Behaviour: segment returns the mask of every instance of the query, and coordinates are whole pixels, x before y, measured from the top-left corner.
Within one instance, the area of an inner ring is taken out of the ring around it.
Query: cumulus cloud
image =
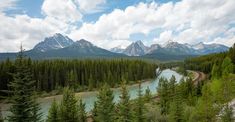
[[[129,6],[124,9],[114,9],[111,13],[106,13],[100,16],[96,22],[83,22],[82,17],[90,13],[99,12],[104,10],[103,5],[107,4],[105,0],[44,0],[41,10],[44,18],[34,18],[24,14],[22,15],[14,15],[8,16],[4,11],[14,7],[17,1],[18,0],[2,0],[0,6],[0,19],[1,21],[0,26],[5,28],[0,28],[0,44],[1,46],[0,51],[18,51],[18,46],[21,42],[25,45],[26,49],[30,49],[45,37],[53,34],[59,32],[67,35],[73,39],[78,40],[84,38],[101,47],[110,48],[120,45],[128,45],[131,41],[131,35],[138,34],[144,34],[145,36],[154,35],[150,33],[157,29],[158,30],[162,30],[160,34],[155,34],[151,43],[153,42],[160,43],[164,43],[169,40],[173,40],[182,43],[195,43],[199,42],[214,43],[214,42],[224,44],[231,46],[235,40],[235,13],[234,15],[235,7],[235,0],[184,0],[173,3],[173,2],[162,3],[150,2],[145,3],[141,2],[135,5]],[[76,26],[77,24],[82,22],[81,27]]]
[[[71,24],[81,20],[82,16],[74,2],[71,0],[67,1],[63,0],[60,0],[60,2],[52,0],[45,0],[42,6],[42,11],[45,16],[44,18],[34,18],[24,14],[22,15],[16,15],[10,16],[6,15],[2,10],[0,13],[0,19],[1,21],[0,26],[6,28],[1,28],[0,31],[1,36],[0,37],[0,46],[1,44],[0,52],[9,51],[15,51],[19,50],[19,45],[22,43],[25,49],[29,49],[33,48],[33,46],[44,39],[45,37],[50,36],[57,32],[65,34],[72,29],[75,28],[73,24]],[[17,0],[9,0],[12,2],[5,2],[3,6],[1,3],[0,10],[13,7],[16,4]]]
[[[205,0],[201,1],[197,0],[183,0],[175,3],[171,2],[160,4],[155,2],[147,3],[140,3],[134,6],[130,6],[123,10],[117,9],[110,13],[102,15],[95,23],[83,23],[81,28],[71,33],[74,38],[80,38],[84,37],[93,40],[121,40],[129,40],[131,34],[140,33],[147,35],[154,29],[160,29],[164,30],[159,37],[155,37],[155,42],[157,39],[160,44],[169,40],[169,38],[182,43],[196,43],[200,41],[209,42],[213,42],[217,38],[225,38],[220,36],[231,28],[230,25],[235,23],[235,16],[234,12],[235,0],[228,0],[224,1],[218,0]],[[229,46],[229,43],[224,43]]]
[[[79,29],[74,31],[69,35],[74,38],[85,38],[90,40],[94,40],[94,42],[101,40],[111,40],[109,41],[118,40],[129,40],[131,34],[136,33],[142,33],[147,34],[153,29],[159,27],[163,24],[164,21],[159,14],[156,10],[159,6],[155,3],[147,4],[141,3],[136,6],[130,6],[128,7],[124,10],[116,9],[112,12],[108,14],[105,14],[99,17],[99,19],[94,23],[83,23],[82,27]]]
[[[162,32],[159,37],[160,38],[155,38],[154,40],[156,43],[163,44],[173,39],[172,31],[168,30],[163,32]]]
[[[106,0],[78,0],[76,1],[79,6],[80,10],[85,13],[93,13],[100,12],[104,10],[104,7],[101,6],[104,5],[106,2]]]
[[[1,0],[0,8],[0,12],[4,11],[5,10],[14,8],[17,0]]]
[[[81,20],[82,16],[82,15],[79,10],[78,12],[78,8],[77,6],[73,0],[44,0],[42,7],[42,12],[47,16],[52,17],[56,19],[58,19],[65,22],[75,22]]]

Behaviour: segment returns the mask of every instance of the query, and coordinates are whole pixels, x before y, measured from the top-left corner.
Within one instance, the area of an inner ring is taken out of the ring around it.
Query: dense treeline
[[[7,91],[10,95],[11,94],[8,99],[11,104],[10,108],[9,110],[11,114],[6,119],[10,122],[40,122],[42,114],[39,112],[41,108],[40,107],[38,102],[37,104],[37,97],[36,93],[35,80],[32,79],[32,74],[30,70],[30,65],[24,65],[24,60],[22,47],[21,46],[21,50],[15,62],[15,66],[16,70],[14,74],[12,74],[13,79],[8,85],[11,89]]]
[[[234,122],[235,118],[234,119],[232,107],[229,103],[235,96],[235,76],[233,73],[233,65],[232,61],[228,56],[222,60],[220,67],[215,63],[210,74],[212,74],[211,79],[206,81],[200,82],[198,84],[194,84],[190,78],[185,80],[183,79],[178,83],[176,83],[174,76],[169,80],[162,78],[160,79],[159,84],[157,89],[158,93],[159,99],[157,103],[153,101],[149,103],[147,103],[148,109],[146,113],[148,121],[165,122],[213,122],[217,121],[222,122]]]
[[[203,72],[208,73],[212,70],[213,65],[216,63],[216,64],[220,64],[222,63],[224,58],[227,57],[229,57],[235,65],[235,43],[234,46],[229,49],[229,51],[221,53],[207,55],[199,57],[187,59],[184,63],[185,63],[185,68],[188,69],[203,71]]]
[[[222,64],[219,70],[213,68],[212,72],[212,79],[208,81],[200,82],[196,85],[193,83],[191,78],[182,78],[178,84],[176,79],[173,75],[170,80],[161,77],[158,84],[157,93],[158,96],[156,100],[152,98],[149,89],[146,89],[144,95],[139,84],[138,98],[134,100],[130,100],[129,94],[125,84],[122,84],[120,98],[120,102],[116,104],[113,101],[114,98],[113,93],[109,86],[106,84],[100,88],[94,107],[92,114],[89,118],[96,122],[212,122],[216,121],[227,122],[234,122],[233,112],[231,106],[229,106],[229,102],[235,97],[235,77],[232,73],[233,67],[231,67],[232,63],[231,59],[227,57],[222,62]],[[72,111],[68,111],[68,113],[63,113],[66,115],[81,115],[86,118],[85,116],[84,108],[79,107],[80,112],[69,113]],[[60,109],[55,112],[56,110],[53,103],[49,112],[48,121],[54,114],[52,113],[60,113]],[[63,118],[63,116],[55,116],[53,121],[61,121]],[[78,122],[78,119],[74,119],[73,119],[74,116],[66,119],[72,122]],[[81,105],[81,101],[80,103],[69,108],[75,108]],[[88,119],[79,119],[81,122],[84,122]],[[67,96],[65,93],[63,97]],[[64,102],[62,100],[61,104]]]
[[[55,89],[58,87],[73,86],[76,90],[80,88],[92,89],[98,87],[104,83],[108,83],[112,87],[118,85],[122,79],[126,79],[128,83],[139,80],[153,78],[155,77],[156,64],[144,62],[145,61],[135,60],[118,59],[108,60],[97,59],[92,60],[86,59],[88,60],[47,60],[39,61],[37,60],[33,61],[29,59],[25,59],[22,65],[30,65],[30,69],[33,74],[33,78],[36,82],[37,90],[43,91],[41,90],[50,91]],[[6,60],[6,61],[0,63],[0,90],[4,90],[8,89],[7,84],[14,79],[11,74],[16,72],[15,61]]]
[[[110,88],[109,82],[105,82],[100,88],[97,96],[97,100],[92,111],[92,115],[88,118],[96,122],[172,122],[213,122],[217,121],[226,122],[233,122],[234,120],[232,107],[228,104],[235,96],[235,76],[233,73],[234,69],[232,60],[228,56],[222,60],[221,64],[214,63],[211,72],[210,70],[211,80],[200,82],[196,84],[193,83],[191,78],[182,78],[180,82],[177,83],[174,76],[169,80],[161,77],[158,83],[157,93],[158,97],[156,99],[152,99],[151,94],[149,89],[146,90],[144,95],[139,83],[138,98],[134,100],[131,100],[125,82],[122,82],[121,89],[120,102],[116,104],[114,101],[114,97],[113,92]],[[13,80],[9,82],[11,89],[8,93],[11,93],[10,100],[12,104],[10,111],[12,113],[6,118],[8,121],[21,122],[40,122],[41,118],[40,107],[36,101],[35,88],[33,84],[35,82],[32,78],[32,63],[28,63],[28,65],[23,65],[25,61],[22,59],[22,55],[19,55],[19,57],[16,61],[15,66],[16,70],[13,75]],[[78,100],[75,96],[73,88],[65,87],[62,100],[53,102],[50,109],[46,121],[51,122],[87,122],[87,114],[85,110],[85,105],[81,99]]]

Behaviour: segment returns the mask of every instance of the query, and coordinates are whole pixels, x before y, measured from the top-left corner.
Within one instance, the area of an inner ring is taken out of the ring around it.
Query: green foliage
[[[175,91],[176,85],[176,79],[174,75],[171,77],[169,84],[168,82],[169,89],[168,87],[168,89],[169,98],[172,102],[174,99],[174,98],[176,90]]]
[[[146,102],[150,102],[152,97],[151,92],[148,86],[147,89],[146,88],[144,98]]]
[[[188,69],[194,70],[201,71],[205,73],[211,73],[212,69],[215,64],[219,65],[222,64],[223,61],[226,57],[227,59],[226,58],[227,62],[229,57],[230,58],[232,62],[234,64],[235,64],[235,43],[234,46],[229,49],[229,51],[220,53],[206,55],[198,57],[192,58],[190,58],[184,61],[185,65],[185,68]],[[233,69],[233,73],[235,73],[235,69]],[[230,67],[230,68],[235,66],[233,65],[233,66]],[[215,74],[217,73],[213,73],[211,74]],[[223,65],[222,68],[220,69],[223,69]]]
[[[101,122],[110,122],[114,120],[114,105],[113,100],[114,98],[113,93],[110,88],[106,83],[99,91],[97,98],[98,99],[96,103],[97,103],[96,106],[96,110],[97,116],[96,119],[95,117],[96,121]]]
[[[98,117],[97,112],[98,114],[97,106],[97,102],[94,102],[94,106],[92,112],[92,118],[94,122],[97,122],[98,120],[97,115]]]
[[[134,102],[136,102],[134,108],[135,114],[134,112],[135,116],[135,122],[144,122],[146,120],[144,114],[144,102],[142,94],[141,85],[140,81],[139,83],[138,93],[138,97],[136,101]]]
[[[232,61],[234,65],[235,63],[235,42],[233,46],[233,47],[230,48],[228,54],[228,55]]]
[[[35,87],[35,82],[32,77],[30,70],[31,65],[29,64],[24,64],[23,62],[24,60],[23,51],[22,48],[16,60],[15,67],[16,67],[16,71],[13,75],[13,82],[12,80],[9,84],[10,91],[8,92],[11,94],[10,99],[10,103],[13,105],[10,107],[10,111],[11,113],[8,119],[10,122],[36,122],[40,121],[41,117],[41,115],[39,112],[40,108],[38,103],[36,102]]]
[[[56,101],[54,100],[56,99],[54,99],[49,110],[48,117],[47,118],[47,122],[58,122],[60,121],[59,117],[60,119],[59,114],[59,107]]]
[[[60,120],[62,122],[79,122],[78,111],[78,109],[77,100],[76,100],[74,91],[70,89],[67,86],[64,90],[63,96],[60,106],[60,114],[59,112]]]
[[[85,105],[82,101],[82,99],[79,100],[78,111],[78,118],[79,122],[86,122],[86,116]]]
[[[118,110],[117,119],[118,122],[131,122],[133,119],[132,111],[131,110],[130,97],[127,90],[125,82],[123,84],[122,82],[121,92],[120,101],[117,107]]]
[[[2,110],[0,106],[0,122],[4,122],[4,121],[2,114]]]
[[[223,77],[227,77],[229,74],[233,72],[233,65],[231,59],[228,57],[226,57],[223,61],[221,66],[222,70],[222,75]]]
[[[211,73],[212,79],[219,79],[217,78],[221,77],[221,71],[219,66],[215,63],[213,66]]]
[[[169,116],[170,114],[170,120],[173,122],[182,122],[183,120],[183,108],[182,101],[183,103],[181,95],[179,91],[180,90],[176,90],[174,96],[171,97],[173,97],[173,101],[171,102],[170,111]]]
[[[36,79],[36,87],[38,91],[51,91],[56,89],[56,87],[64,87],[69,86],[76,89],[73,90],[78,91],[87,90],[87,89],[91,90],[95,88],[99,88],[100,85],[106,83],[113,87],[114,86],[120,85],[123,76],[127,80],[127,84],[129,84],[129,81],[135,81],[144,79],[155,78],[155,70],[157,66],[156,64],[150,63],[144,61],[138,60],[116,59],[98,59],[68,60],[35,60],[31,61],[30,59],[25,59],[20,62],[24,65],[30,64],[30,70],[32,73],[32,79]],[[16,69],[15,64],[18,62],[8,60],[0,62],[0,90],[7,90],[8,88],[7,84],[14,79],[9,73],[15,73]],[[7,95],[0,92],[0,95]]]
[[[227,103],[225,107],[224,106],[224,110],[222,116],[223,117],[221,117],[223,122],[234,122],[233,111],[231,107],[230,106],[229,107]]]
[[[169,93],[168,95],[169,89],[168,80],[163,78],[160,78],[158,85],[158,90],[157,88],[158,94],[158,95],[160,98],[159,102],[160,106],[160,110],[162,115],[166,115],[168,113],[169,109],[169,101],[170,97],[169,99]]]
[[[197,106],[196,107],[196,113],[194,117],[192,118],[197,121],[202,121],[211,122],[215,121],[215,117],[218,111],[215,107],[214,105],[213,107],[213,97],[212,92],[210,88],[210,84],[207,84],[203,86],[202,92],[202,96],[199,101]]]

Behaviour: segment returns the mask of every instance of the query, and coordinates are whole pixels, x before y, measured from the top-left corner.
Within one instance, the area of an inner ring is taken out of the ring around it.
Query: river
[[[174,75],[176,78],[177,83],[182,77],[183,76],[174,71],[169,69],[166,69],[161,72],[161,74],[155,80],[147,81],[143,82],[141,85],[141,89],[143,92],[144,95],[145,90],[149,87],[151,94],[156,94],[157,90],[158,82],[160,77],[163,77],[169,79]],[[93,92],[82,92],[76,93],[76,97],[82,99],[86,106],[86,111],[88,112],[92,110],[94,102],[97,100],[96,95],[97,97],[97,92],[95,91],[91,91]],[[39,99],[40,104],[42,109],[41,110],[43,114],[43,119],[45,119],[48,113],[48,109],[49,109],[51,104],[54,99],[56,99],[56,101],[60,102],[62,98],[62,95],[58,95],[54,96],[42,98]],[[128,90],[130,97],[130,99],[134,99],[137,98],[138,84],[136,84],[128,86]],[[120,92],[120,88],[114,88],[113,91],[114,98],[114,102],[117,103],[119,100]],[[6,110],[10,107],[7,105],[3,105],[2,110],[3,108],[3,115],[5,118],[7,114],[9,114]]]

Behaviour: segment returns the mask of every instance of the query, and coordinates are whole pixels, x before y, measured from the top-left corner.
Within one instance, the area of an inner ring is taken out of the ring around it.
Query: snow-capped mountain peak
[[[114,47],[109,50],[112,52],[119,53],[123,53],[123,51],[124,51],[126,47],[125,47],[121,45],[116,46],[118,47]]]
[[[50,37],[46,37],[44,40],[44,41],[41,42],[36,45],[35,46],[33,49],[38,51],[45,52],[49,50],[58,49],[66,47],[74,43],[73,40],[66,36],[61,35],[63,34],[58,33],[54,34],[54,35]]]
[[[140,56],[145,54],[147,50],[147,47],[141,42],[143,41],[137,41],[132,43],[122,52],[125,54],[131,56]]]

